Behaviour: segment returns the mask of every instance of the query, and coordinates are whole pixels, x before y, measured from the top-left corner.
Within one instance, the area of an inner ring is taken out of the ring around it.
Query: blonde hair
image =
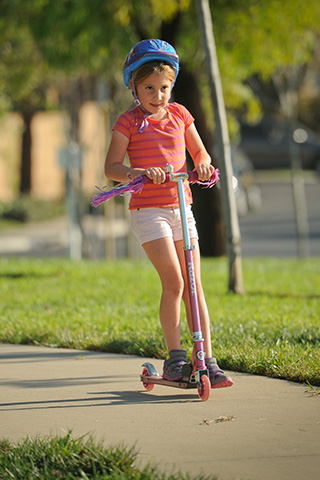
[[[133,88],[133,81],[135,86],[135,87],[143,81],[150,75],[153,73],[164,73],[167,78],[173,83],[175,79],[175,72],[173,68],[169,65],[165,63],[157,61],[153,61],[144,64],[140,67],[133,73],[132,77],[129,82],[130,88]]]

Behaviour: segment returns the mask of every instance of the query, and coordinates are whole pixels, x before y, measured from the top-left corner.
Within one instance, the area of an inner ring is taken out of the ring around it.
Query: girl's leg
[[[160,306],[160,320],[164,336],[168,351],[181,349],[180,336],[180,317],[181,301],[183,292],[184,284],[179,261],[173,240],[169,236],[145,243],[142,245],[147,255],[159,274],[162,286],[162,292]]]
[[[198,241],[197,239],[192,239],[191,242],[196,248],[192,251],[194,263],[196,285],[198,297],[199,311],[202,332],[204,340],[204,349],[207,357],[211,357],[212,355],[211,337],[210,328],[210,321],[209,316],[201,281],[201,274],[200,257]],[[192,331],[192,318],[187,276],[183,246],[183,240],[175,242],[176,249],[184,282],[183,300],[185,304],[189,330]]]

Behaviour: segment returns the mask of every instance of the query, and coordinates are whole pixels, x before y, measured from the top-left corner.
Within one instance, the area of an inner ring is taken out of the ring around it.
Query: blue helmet
[[[124,64],[123,70],[124,82],[127,88],[130,88],[129,82],[132,74],[135,71],[144,64],[155,60],[162,61],[170,65],[175,70],[175,78],[173,84],[175,83],[179,69],[179,58],[174,48],[168,42],[157,39],[150,39],[146,40],[143,40],[137,43],[131,50],[128,55]]]

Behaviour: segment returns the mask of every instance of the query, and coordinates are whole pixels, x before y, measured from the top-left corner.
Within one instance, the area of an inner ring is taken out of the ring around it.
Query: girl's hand
[[[205,164],[198,164],[196,168],[197,173],[198,175],[198,179],[201,181],[205,181],[209,179],[212,175],[215,169],[212,164],[203,163]]]
[[[150,179],[152,180],[154,184],[159,184],[164,183],[166,179],[166,175],[164,171],[161,167],[153,167],[146,169],[144,174]]]

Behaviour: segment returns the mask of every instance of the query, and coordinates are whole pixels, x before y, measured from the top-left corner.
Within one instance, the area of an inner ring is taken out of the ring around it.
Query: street
[[[273,183],[269,181],[267,182],[260,182],[262,201],[261,207],[256,211],[239,218],[241,236],[242,240],[242,257],[270,256],[277,257],[293,257],[298,255],[295,215],[291,184],[287,182],[281,182],[277,181]],[[319,180],[306,182],[305,186],[308,214],[309,240],[309,256],[320,256],[320,185]]]
[[[298,252],[295,217],[291,183],[272,179],[269,174],[266,180],[264,176],[257,178],[257,183],[260,187],[262,200],[261,205],[256,211],[251,211],[245,215],[239,217],[242,246],[242,257],[249,257],[269,256],[276,257],[298,257]],[[69,230],[68,219],[64,217],[35,224],[26,224],[21,227],[3,231],[0,235],[0,255],[5,256],[60,257],[69,256]],[[320,180],[315,177],[307,181],[305,186],[308,214],[308,221],[309,235],[308,244],[309,256],[320,256]],[[101,216],[88,215],[84,224],[84,229],[88,237],[92,241],[91,250],[92,258],[101,258],[105,241],[105,234],[111,230],[110,224]],[[135,255],[141,258],[143,250],[136,244]],[[119,251],[123,241],[123,233],[121,238],[115,241]]]

